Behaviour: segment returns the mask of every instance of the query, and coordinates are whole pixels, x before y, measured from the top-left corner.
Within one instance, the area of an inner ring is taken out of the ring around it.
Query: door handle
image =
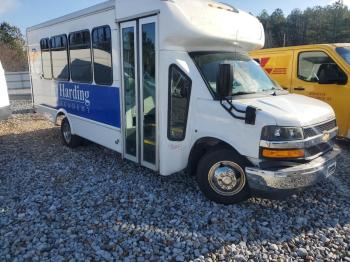
[[[294,90],[299,91],[305,91],[305,88],[301,87],[296,87],[298,88],[294,88]]]

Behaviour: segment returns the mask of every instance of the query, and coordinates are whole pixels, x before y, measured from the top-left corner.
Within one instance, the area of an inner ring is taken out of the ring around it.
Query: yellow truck
[[[350,43],[345,44],[330,44],[310,45],[268,49],[264,49],[249,53],[253,59],[259,63],[270,76],[274,80],[280,84],[283,88],[289,92],[308,96],[327,102],[334,108],[339,126],[339,136],[345,138],[350,139]]]

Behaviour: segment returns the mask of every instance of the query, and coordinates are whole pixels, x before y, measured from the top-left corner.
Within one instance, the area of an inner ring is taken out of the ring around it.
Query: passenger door
[[[157,65],[158,50],[157,21],[157,17],[148,17],[120,24],[121,44],[123,103],[124,157],[151,169],[158,170],[158,138],[157,140],[158,126],[157,95],[157,80],[158,76]]]
[[[296,52],[295,57],[295,67],[296,69],[294,73],[292,88],[292,92],[295,93],[312,97],[326,102],[332,106],[335,111],[340,129],[340,135],[346,135],[347,129],[348,113],[345,106],[348,102],[348,98],[350,94],[349,90],[346,85],[347,85],[348,79],[346,74],[333,57],[326,50],[305,50]]]
[[[295,54],[295,69],[292,86],[292,92],[295,93],[312,97],[328,103],[336,109],[336,101],[338,98],[342,85],[346,85],[346,75],[343,71],[326,51],[320,50],[314,50],[310,51],[300,51]]]

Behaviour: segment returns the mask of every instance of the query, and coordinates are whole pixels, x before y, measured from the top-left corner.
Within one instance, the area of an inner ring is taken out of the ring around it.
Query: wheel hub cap
[[[237,194],[242,190],[245,185],[245,176],[244,172],[240,166],[233,162],[229,161],[223,161],[216,164],[210,169],[208,179],[209,177],[209,182],[211,186],[214,191],[221,195],[227,196],[231,196]]]
[[[222,168],[218,168],[215,172],[214,178],[222,188],[227,189],[225,190],[231,189],[238,183],[236,176],[233,170],[227,167],[220,167]]]

